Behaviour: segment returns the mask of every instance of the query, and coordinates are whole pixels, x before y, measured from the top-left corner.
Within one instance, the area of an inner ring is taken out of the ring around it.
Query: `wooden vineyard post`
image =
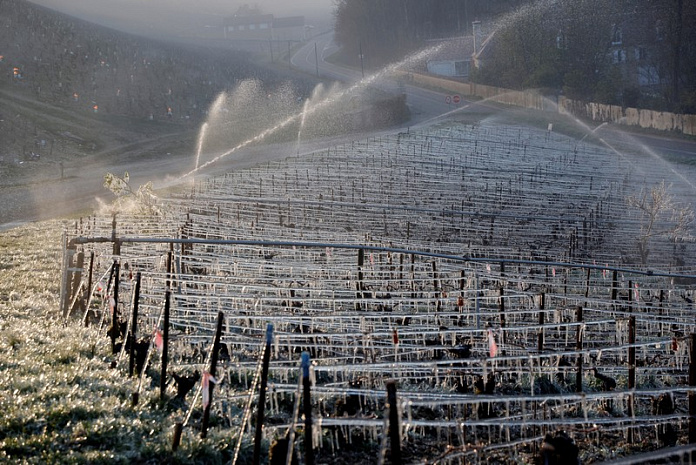
[[[304,434],[305,462],[306,465],[314,465],[314,457],[312,439],[312,417],[311,394],[310,363],[310,357],[307,352],[303,352],[301,358],[301,363],[303,390],[303,412],[305,417]]]
[[[576,309],[576,320],[578,324],[577,328],[576,339],[576,351],[581,352],[583,348],[582,333],[583,310],[583,306],[578,306]],[[577,368],[576,375],[576,392],[582,392],[583,390],[582,382],[583,374],[583,358],[581,353],[578,353],[576,363]]]
[[[87,289],[88,300],[84,304],[84,311],[88,310],[89,297],[92,290],[93,275],[94,261],[95,255],[94,251],[90,251],[90,263],[89,268],[87,285],[86,289]]]
[[[636,388],[636,353],[634,345],[636,341],[635,328],[635,316],[629,316],[628,335],[628,341],[629,345],[628,352],[628,389],[631,390]],[[628,399],[628,415],[633,418],[634,415],[634,397],[633,393],[630,393]],[[628,428],[628,435],[627,439],[629,443],[634,443],[634,432],[633,428]]]
[[[504,330],[506,324],[505,311],[504,292],[504,288],[501,284],[499,291],[500,294],[499,299],[499,313],[501,332],[501,342],[504,344],[506,341],[506,334]]]
[[[78,303],[77,296],[80,289],[80,284],[82,280],[82,275],[84,268],[84,251],[79,251],[76,256],[76,261],[74,266],[71,271],[72,276],[71,289],[69,296],[69,300],[68,313],[67,317],[71,317],[70,316],[75,307]]]
[[[111,241],[113,242],[113,246],[112,253],[115,256],[120,256],[120,241],[117,239],[116,234],[116,224],[117,226],[116,218],[116,214],[114,213],[112,217],[112,230]]]
[[[363,277],[364,255],[364,249],[358,249],[358,281],[356,285],[357,295],[356,310],[361,310],[361,305],[360,301],[363,297],[364,283],[363,284],[364,275]]]
[[[261,379],[256,423],[253,456],[252,464],[256,465],[260,464],[262,433],[265,411],[266,393],[268,378],[269,361],[270,361],[273,328],[272,324],[268,324],[266,332],[266,340],[263,353]]]
[[[134,292],[132,313],[131,320],[130,334],[127,336],[130,341],[129,352],[129,377],[133,376],[135,364],[135,347],[137,339],[137,328],[141,280],[141,274],[139,271],[136,275],[136,282]]]
[[[399,255],[399,286],[401,286],[403,282],[403,271],[404,255],[405,254],[401,253]]]
[[[160,375],[160,399],[163,400],[165,395],[168,363],[168,353],[169,331],[170,307],[171,295],[171,291],[167,290],[165,293],[165,303],[163,319],[162,340],[161,374]]]
[[[545,316],[544,312],[545,308],[545,294],[543,291],[539,296],[539,302],[538,323],[540,327],[538,331],[537,346],[539,353],[542,353],[544,344],[544,333],[543,326],[545,322]]]
[[[166,264],[167,270],[166,291],[171,289],[172,274],[173,268],[173,243],[170,244],[171,247],[167,255],[167,260]]]
[[[120,272],[120,264],[116,261],[114,264],[114,275],[113,298],[113,305],[111,319],[111,343],[112,353],[116,353],[116,339],[118,336],[118,307]]]
[[[216,332],[214,338],[213,347],[211,357],[209,375],[215,378],[216,371],[216,367],[219,353],[221,336],[224,316],[224,314],[221,310],[218,314]],[[204,406],[204,410],[201,429],[201,438],[206,439],[210,413],[210,409],[212,404],[214,383],[210,381],[208,388],[208,403]]]
[[[177,451],[180,444],[181,437],[183,428],[183,423],[179,422],[178,421],[175,425],[174,432],[172,440],[172,451]]]
[[[688,393],[689,413],[688,427],[689,439],[689,443],[692,444],[696,443],[696,392],[691,391]],[[692,388],[696,387],[696,333],[691,333],[690,338],[690,350],[689,373],[689,386]]]
[[[64,319],[67,318],[70,304],[70,293],[72,278],[73,256],[76,252],[76,248],[74,245],[70,245],[67,241],[67,237],[64,237],[64,252],[61,289],[61,301],[60,299],[62,314]]]
[[[659,305],[658,309],[660,318],[660,336],[664,336],[664,331],[665,325],[662,318],[664,314],[664,309],[663,305],[664,299],[664,289],[660,289],[659,300]]]
[[[432,262],[433,282],[434,294],[436,302],[436,311],[441,311],[441,302],[440,297],[441,295],[439,285],[439,281],[436,263],[435,261]]]
[[[394,465],[399,465],[402,463],[400,442],[401,438],[401,433],[397,397],[396,381],[391,380],[386,383],[387,391],[387,403],[389,410],[389,434],[391,455],[391,463]]]
[[[628,361],[629,365],[628,370],[628,388],[632,389],[636,387],[636,351],[634,345],[636,341],[635,327],[636,321],[635,316],[629,316],[628,335],[628,341],[629,345],[628,352]]]

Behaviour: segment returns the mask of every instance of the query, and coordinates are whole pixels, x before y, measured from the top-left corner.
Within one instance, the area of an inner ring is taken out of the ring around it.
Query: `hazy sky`
[[[130,32],[142,32],[159,34],[165,31],[177,35],[184,34],[188,31],[208,26],[220,26],[222,18],[232,15],[242,5],[259,6],[263,12],[281,16],[305,15],[308,24],[316,23],[320,28],[329,23],[334,6],[334,0],[258,0],[254,1],[236,0],[28,0],[34,3],[94,22]]]

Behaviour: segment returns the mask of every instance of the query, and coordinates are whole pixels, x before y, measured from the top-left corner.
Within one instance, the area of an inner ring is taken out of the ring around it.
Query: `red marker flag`
[[[155,329],[154,342],[156,347],[160,353],[162,352],[163,348],[163,338],[162,333],[159,329]]]
[[[496,357],[497,353],[498,353],[498,349],[493,333],[491,329],[488,329],[488,335],[489,349],[490,357]]]
[[[638,283],[634,283],[634,299],[637,303],[640,299],[640,295]]]
[[[208,372],[204,372],[202,379],[202,396],[203,408],[206,409],[209,403],[209,389],[210,383],[217,384],[218,381]]]

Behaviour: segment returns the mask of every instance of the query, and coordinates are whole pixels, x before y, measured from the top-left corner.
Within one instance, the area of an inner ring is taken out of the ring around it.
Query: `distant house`
[[[305,24],[305,16],[300,16],[276,18],[271,14],[254,14],[250,15],[236,15],[226,18],[223,25],[224,35],[225,39],[234,40],[286,40],[301,41],[307,39],[309,29]]]
[[[432,40],[428,41],[428,46],[439,47],[429,58],[426,63],[428,73],[441,76],[465,79],[469,77],[474,51],[474,36],[464,36],[455,38]]]
[[[626,13],[613,24],[610,42],[610,61],[612,65],[620,70],[625,82],[629,85],[638,87],[645,92],[657,92],[670,81],[670,76],[665,67],[665,27],[657,14],[647,14],[643,11],[640,15],[635,12]]]

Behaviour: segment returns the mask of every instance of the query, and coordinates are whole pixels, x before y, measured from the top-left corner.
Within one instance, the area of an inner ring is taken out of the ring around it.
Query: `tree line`
[[[427,46],[429,39],[470,35],[472,22],[480,19],[494,36],[480,57],[481,66],[470,77],[480,83],[514,89],[537,88],[552,94],[562,93],[571,98],[621,105],[689,113],[696,112],[696,7],[695,0],[339,0],[336,4],[336,40],[345,52],[345,60],[356,63],[362,54],[365,65],[377,67],[400,58],[415,50]]]

